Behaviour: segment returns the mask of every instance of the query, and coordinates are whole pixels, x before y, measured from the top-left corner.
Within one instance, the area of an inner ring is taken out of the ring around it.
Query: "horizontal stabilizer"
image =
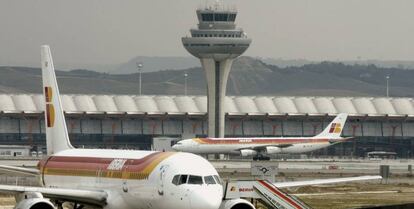
[[[275,186],[279,188],[296,187],[313,185],[332,184],[337,183],[341,183],[355,181],[377,180],[382,179],[382,177],[378,175],[374,176],[369,176],[349,177],[342,178],[324,179],[319,179],[304,181],[281,182],[274,183]]]

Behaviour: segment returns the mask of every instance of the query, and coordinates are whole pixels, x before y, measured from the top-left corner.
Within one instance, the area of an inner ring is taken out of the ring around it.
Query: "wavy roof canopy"
[[[300,97],[246,96],[228,96],[225,101],[225,112],[231,115],[324,115],[334,115],[338,113],[348,113],[351,115],[386,116],[403,116],[414,117],[414,102],[413,98],[360,97]],[[175,96],[153,95],[138,96],[134,95],[62,95],[62,101],[64,110],[68,113],[115,114],[205,114],[207,109],[207,100],[205,96],[185,96],[179,95]],[[39,113],[43,112],[43,96],[39,94],[0,94],[0,112],[7,113]]]

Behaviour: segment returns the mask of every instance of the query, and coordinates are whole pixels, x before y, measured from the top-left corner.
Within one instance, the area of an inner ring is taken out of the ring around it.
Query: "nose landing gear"
[[[270,157],[268,156],[264,156],[263,154],[259,154],[255,156],[253,156],[253,161],[269,161],[270,159]]]

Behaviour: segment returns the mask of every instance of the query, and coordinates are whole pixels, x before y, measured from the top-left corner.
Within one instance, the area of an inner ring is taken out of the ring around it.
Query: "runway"
[[[390,165],[390,171],[395,174],[402,174],[409,173],[408,169],[410,165],[414,165],[414,160],[371,160],[363,159],[359,160],[323,159],[312,159],[308,160],[293,160],[271,161],[278,165],[279,171],[292,173],[297,172],[303,172],[342,173],[369,174],[378,174],[381,165]],[[244,172],[250,172],[251,161],[211,161],[214,166],[219,170],[223,172],[229,172],[233,171]]]

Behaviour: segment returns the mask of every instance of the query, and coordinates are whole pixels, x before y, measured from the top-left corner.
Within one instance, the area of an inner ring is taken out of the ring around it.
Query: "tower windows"
[[[225,13],[215,13],[214,16],[214,21],[227,21],[228,19],[228,17],[229,15]]]
[[[229,14],[228,22],[229,21],[230,21],[234,22],[236,18],[236,14]]]
[[[229,21],[230,22],[234,22],[236,18],[236,14],[220,13],[202,13],[201,16],[202,21],[209,22],[217,21],[220,22],[225,22]]]
[[[202,18],[202,21],[213,21],[213,14],[209,13],[211,14],[201,14]]]

